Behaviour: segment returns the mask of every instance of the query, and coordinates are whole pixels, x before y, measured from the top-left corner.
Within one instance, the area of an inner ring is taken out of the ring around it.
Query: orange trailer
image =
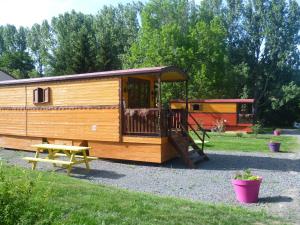
[[[251,132],[252,130],[251,128],[254,124],[254,116],[252,108],[253,103],[255,99],[199,99],[195,100],[188,100],[189,118],[188,117],[190,125],[195,125],[194,118],[205,129],[212,130],[216,127],[217,123],[223,122],[225,126],[225,131],[234,131]],[[185,101],[181,100],[171,100],[171,109],[185,109],[186,105]]]

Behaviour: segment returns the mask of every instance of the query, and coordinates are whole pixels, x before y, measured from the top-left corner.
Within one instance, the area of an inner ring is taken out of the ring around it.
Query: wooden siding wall
[[[98,142],[90,141],[89,146],[93,148],[89,151],[91,156],[95,156],[101,158],[115,159],[128,160],[140,161],[144,162],[161,163],[178,156],[175,150],[169,142],[167,138],[153,137],[152,138],[146,137],[134,137],[124,136],[123,143],[107,142]]]
[[[103,79],[53,83],[33,84],[26,86],[23,85],[2,87],[0,89],[0,134],[52,138],[89,140],[110,141],[120,141],[119,106],[119,78],[112,79]],[[33,89],[38,87],[45,88],[50,86],[51,92],[50,103],[33,105]],[[58,107],[70,107],[68,108],[56,108]]]
[[[213,128],[216,124],[216,121],[220,120],[224,120],[227,127],[228,126],[236,126],[237,124],[237,115],[232,113],[201,113],[193,112],[192,115],[196,120],[198,123],[202,124],[202,126],[208,129],[209,129]],[[189,117],[189,119],[188,120],[191,125],[196,125],[193,119]]]
[[[236,103],[189,103],[189,111],[192,112],[211,113],[235,113],[237,112],[237,108]],[[174,109],[184,109],[185,107],[185,103],[171,103],[171,108]],[[192,108],[192,104],[200,104],[202,108],[202,110],[193,111]]]
[[[0,110],[0,134],[16,135],[25,136],[26,136],[26,110]]]
[[[119,83],[118,79],[97,79],[99,80],[94,80],[70,82],[58,83],[35,85],[31,85],[27,87],[27,100],[28,106],[34,106],[32,99],[33,99],[33,91],[37,86],[43,88],[51,87],[50,105],[55,106],[75,106],[98,105],[119,105]]]
[[[55,138],[77,139],[84,140],[119,141],[119,109],[88,109],[86,110],[28,110],[28,116],[27,135],[30,136],[40,137],[42,133],[42,137]]]
[[[21,136],[13,136],[1,135],[0,133],[0,146],[4,148],[19,149],[30,151],[34,151],[36,149],[32,147],[32,145],[37,144],[41,144],[42,142],[42,138],[29,137]]]
[[[26,104],[26,90],[25,86],[13,86],[11,87],[0,87],[0,107],[5,107],[9,106],[13,107],[18,106],[25,106]]]

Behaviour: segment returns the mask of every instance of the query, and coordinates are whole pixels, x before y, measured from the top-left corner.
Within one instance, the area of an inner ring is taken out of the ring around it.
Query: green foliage
[[[254,109],[258,117],[267,123],[291,123],[295,117],[288,115],[292,113],[281,116],[281,120],[275,119],[273,114],[278,114],[281,109],[285,112],[300,110],[298,104],[289,104],[292,102],[299,102],[298,91],[294,94],[287,90],[296,89],[299,84],[299,79],[296,78],[295,74],[299,73],[299,51],[298,47],[299,43],[300,8],[296,1],[292,1],[288,2],[284,0],[273,1],[269,0],[247,1],[229,1],[226,10],[225,22],[228,29],[230,55],[229,60],[236,69],[241,65],[241,69],[232,71],[239,73],[239,77],[240,81],[237,90],[243,90],[242,96],[250,97],[255,99]],[[289,105],[289,109],[284,106]],[[298,80],[296,83],[291,82]]]
[[[5,71],[6,71],[15,77],[20,79],[23,78],[29,78],[29,72],[30,72],[34,69],[34,65],[32,60],[28,53],[27,52],[23,52],[17,51],[19,52],[9,52],[3,53],[1,57],[0,58],[0,71],[1,69]]]
[[[234,179],[241,180],[259,180],[260,178],[261,177],[252,175],[251,170],[249,169],[244,170],[242,173],[238,172],[235,176]]]
[[[252,129],[253,134],[257,135],[258,134],[262,133],[263,131],[263,127],[260,121],[257,121],[256,124],[251,127]]]
[[[58,75],[63,74],[69,74],[89,72],[95,71],[97,66],[96,59],[96,44],[95,33],[93,29],[93,16],[87,15],[73,11],[70,13],[66,13],[53,18],[51,24],[53,35],[55,45],[51,47],[53,54],[50,64],[53,70],[52,74]]]
[[[228,151],[232,152],[236,151],[241,152],[262,152],[269,153],[268,143],[271,139],[277,142],[281,142],[281,150],[284,152],[291,152],[296,151],[299,147],[297,140],[297,138],[288,136],[277,136],[262,134],[254,135],[256,134],[245,134],[241,137],[237,137],[237,135],[232,133],[226,133],[211,132],[208,134],[211,138],[207,139],[209,142],[205,144],[205,150],[210,151],[208,150],[219,151],[217,150],[224,151]],[[191,134],[196,141],[197,137],[191,133]]]
[[[205,21],[194,17],[198,13],[191,2],[182,0],[172,1],[164,0],[166,1],[150,1],[144,8],[142,12],[142,27],[137,40],[131,47],[129,52],[123,57],[123,64],[126,68],[155,66],[164,65],[175,65],[186,71],[189,75],[189,93],[191,98],[195,98],[220,97],[228,95],[231,90],[225,87],[229,85],[230,75],[226,73],[228,64],[226,46],[226,31],[220,18],[216,17],[209,21]],[[182,98],[184,94],[182,86],[178,84],[165,84],[163,87],[163,98],[166,99],[171,96],[174,98]]]
[[[34,224],[38,221],[43,222],[43,224],[50,224],[50,220],[47,220],[45,215],[43,215],[45,210],[44,205],[45,200],[47,200],[45,195],[41,193],[36,192],[36,185],[39,180],[33,179],[23,170],[18,170],[20,174],[17,176],[11,176],[7,175],[5,167],[1,163],[0,168],[0,218],[1,224],[7,225],[24,224]],[[41,194],[41,196],[36,196],[37,194]],[[45,217],[42,219],[40,218]]]
[[[39,197],[43,193],[48,193],[49,187],[54,187],[47,200],[44,200],[47,211],[38,213],[36,219],[31,224],[104,224],[143,225],[165,225],[186,224],[191,225],[195,224],[228,225],[253,224],[257,223],[272,224],[276,222],[283,222],[282,218],[275,218],[268,215],[263,210],[257,211],[247,209],[243,207],[229,206],[217,204],[210,204],[173,198],[169,198],[143,193],[137,193],[97,184],[65,176],[58,173],[53,174],[49,173],[24,170],[8,167],[3,167],[4,173],[9,177],[18,177],[23,182],[27,182],[28,178],[39,176],[39,180],[35,185],[35,192],[32,192],[31,198]],[[30,224],[21,222],[18,224]],[[36,213],[33,209],[32,213]]]
[[[243,137],[243,133],[238,132],[237,134],[236,132],[236,136],[239,137]]]
[[[142,7],[140,3],[135,4],[133,3],[131,4],[121,5],[121,4],[116,7],[110,6],[106,6],[98,12],[94,19],[93,28],[95,30],[95,34],[97,46],[97,62],[102,70],[108,70],[121,69],[122,65],[121,58],[124,53],[128,51],[129,48],[136,39],[138,34],[139,28],[138,18],[137,16]]]

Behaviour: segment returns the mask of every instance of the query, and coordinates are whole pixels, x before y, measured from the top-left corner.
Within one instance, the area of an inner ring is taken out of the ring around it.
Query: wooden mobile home
[[[198,155],[205,157],[202,149],[198,148],[187,134],[183,134],[188,128],[186,109],[170,111],[162,108],[161,103],[161,82],[178,82],[187,83],[187,75],[176,67],[153,67],[155,68],[134,69],[61,76],[6,81],[0,82],[0,147],[25,150],[32,150],[31,145],[45,142],[59,144],[88,146],[92,147],[88,154],[101,158],[128,160],[161,163],[179,155],[191,168],[194,164],[189,157],[188,146],[192,143],[197,151]],[[206,136],[197,135],[202,139]]]
[[[194,119],[205,129],[209,130],[214,129],[218,121],[223,121],[225,126],[225,131],[234,131],[251,132],[252,130],[251,128],[254,124],[254,116],[252,106],[254,99],[200,99],[196,100],[189,100],[188,103],[189,117],[188,119],[191,126],[195,126]],[[171,100],[171,109],[185,109],[186,105],[185,101],[181,100]]]

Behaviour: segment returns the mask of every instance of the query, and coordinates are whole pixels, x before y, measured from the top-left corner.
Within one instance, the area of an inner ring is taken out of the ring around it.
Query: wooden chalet
[[[155,67],[150,68],[122,70],[50,77],[5,81],[0,82],[0,147],[25,150],[32,150],[31,145],[41,143],[50,143],[72,145],[91,146],[89,155],[102,158],[141,161],[146,162],[161,163],[180,155],[188,166],[193,167],[194,163],[189,146],[193,147],[192,154],[208,159],[203,152],[203,145],[198,147],[188,133],[187,110],[184,108],[171,110],[162,108],[161,99],[161,82],[182,82],[182,88],[187,87],[187,75],[179,69],[174,67]],[[204,144],[205,132],[201,133],[195,134]]]
[[[193,122],[196,121],[205,129],[210,130],[215,128],[217,121],[223,121],[225,126],[226,131],[252,132],[252,128],[251,128],[254,124],[254,118],[253,107],[254,99],[198,99],[194,100],[188,100],[189,117],[188,119],[191,126],[198,126]],[[186,105],[185,100],[171,100],[170,103],[172,109],[185,109]]]

